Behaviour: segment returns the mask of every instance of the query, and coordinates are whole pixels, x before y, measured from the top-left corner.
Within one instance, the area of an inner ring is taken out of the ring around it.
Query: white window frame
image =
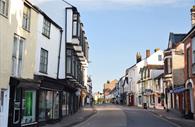
[[[45,18],[44,17],[43,23],[43,27],[42,34],[49,38],[50,36],[51,26],[51,22]]]
[[[0,0],[0,14],[2,14],[2,15],[7,17],[8,13],[8,0]]]
[[[24,4],[23,13],[23,19],[22,24],[22,28],[28,31],[30,31],[30,27],[31,13],[31,9],[28,5]],[[26,12],[25,13],[25,11],[26,11]]]
[[[39,72],[46,74],[47,74],[48,68],[48,58],[49,57],[48,53],[49,55],[48,50],[46,50],[42,48],[41,47],[40,56],[40,61]],[[44,54],[42,54],[43,52]],[[45,55],[43,56],[41,55]],[[43,57],[43,59],[41,58]],[[43,61],[43,62],[42,63],[42,61]]]
[[[12,56],[12,76],[17,77],[21,77],[23,65],[23,61],[24,49],[24,45],[25,39],[16,35],[14,37]]]

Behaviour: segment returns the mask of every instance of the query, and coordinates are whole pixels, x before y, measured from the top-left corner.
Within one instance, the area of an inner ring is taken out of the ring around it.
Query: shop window
[[[35,122],[35,117],[36,111],[35,106],[36,108],[36,92],[34,91],[29,90],[25,90],[23,93],[22,100],[22,119],[21,123],[24,124]]]
[[[66,99],[67,95],[66,92],[63,92],[62,99],[62,115],[65,116],[68,114],[66,113],[67,107],[66,109],[67,105],[66,107],[67,101],[67,97]]]
[[[14,102],[14,111],[13,122],[14,124],[18,124],[20,121],[20,102],[21,94],[21,90],[17,88],[15,91]]]
[[[45,91],[40,91],[39,98],[39,121],[45,121],[46,119],[46,98],[47,92]]]
[[[46,100],[46,115],[47,119],[58,119],[59,117],[59,92],[55,91],[47,91]]]

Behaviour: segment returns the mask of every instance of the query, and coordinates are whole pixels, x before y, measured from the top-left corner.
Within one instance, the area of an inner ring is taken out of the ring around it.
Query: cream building
[[[32,79],[33,77],[34,72],[35,68],[35,57],[36,39],[37,33],[36,35],[37,23],[37,12],[32,6],[30,3],[24,0],[0,0],[0,3],[4,3],[5,4],[0,4],[0,8],[2,8],[2,10],[0,10],[0,87],[1,95],[2,95],[0,100],[5,103],[1,103],[0,117],[0,121],[1,125],[6,126],[8,122],[8,108],[10,76],[20,78]]]

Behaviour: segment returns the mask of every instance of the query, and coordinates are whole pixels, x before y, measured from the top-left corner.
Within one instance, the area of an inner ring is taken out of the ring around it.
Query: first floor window
[[[45,73],[47,73],[48,59],[48,51],[42,48],[41,47],[40,60],[40,66],[39,70],[40,68],[40,72]]]
[[[12,75],[18,77],[22,76],[21,75],[22,69],[23,56],[24,44],[24,39],[18,36],[15,36],[14,39],[14,41],[12,55]]]
[[[7,16],[8,12],[8,0],[0,0],[0,14],[5,15],[3,16]]]
[[[72,60],[72,50],[68,49],[67,48],[66,55],[67,59],[65,60],[67,60],[66,67],[66,72],[67,74],[71,74]]]

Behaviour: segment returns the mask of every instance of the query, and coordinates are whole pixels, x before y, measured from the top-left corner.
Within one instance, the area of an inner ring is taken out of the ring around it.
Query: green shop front
[[[9,127],[22,127],[20,126],[36,127],[41,125],[45,125],[45,124],[58,122],[61,118],[70,114],[72,114],[73,109],[72,108],[74,104],[74,94],[75,90],[70,88],[65,87],[64,82],[59,81],[55,79],[50,78],[43,76],[35,76],[35,79],[31,80],[32,79],[20,79],[12,77],[10,79],[10,91],[9,112]]]

